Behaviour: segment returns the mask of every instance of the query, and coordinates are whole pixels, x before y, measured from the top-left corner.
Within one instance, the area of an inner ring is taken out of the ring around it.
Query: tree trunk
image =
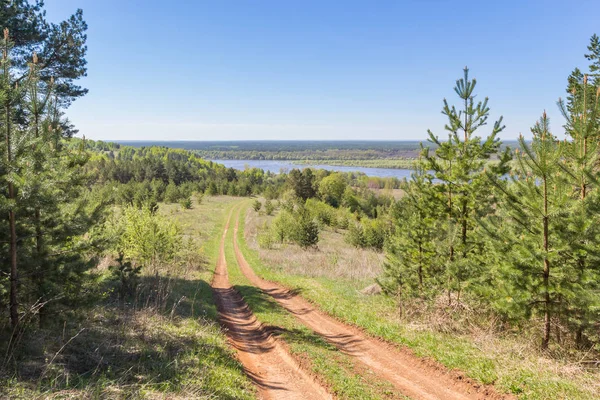
[[[419,242],[419,264],[418,268],[419,286],[420,291],[422,294],[423,286],[423,268],[422,266],[423,262],[422,257],[423,259],[423,254],[422,243]]]
[[[9,254],[10,252],[10,318],[13,331],[17,328],[19,320],[18,315],[18,288],[17,265],[17,246],[16,223],[16,219],[14,210],[10,210],[9,213],[10,247]],[[9,184],[9,198],[14,198],[14,188],[12,184]]]
[[[544,177],[543,187],[544,193],[544,206],[543,229],[543,243],[545,255],[544,262],[543,278],[544,296],[544,335],[542,343],[542,349],[547,349],[549,344],[551,323],[550,318],[550,296],[549,287],[550,265],[548,258],[549,242],[549,232],[548,223],[549,225],[548,208],[547,181]]]
[[[14,210],[14,202],[16,198],[14,186],[13,182],[8,182],[8,197],[11,202],[9,213],[9,228],[10,242],[9,246],[10,262],[10,318],[13,331],[15,331],[18,325],[18,284],[17,245],[16,222],[16,218]],[[11,112],[8,100],[5,106],[6,148],[6,157],[8,169],[12,162],[10,111]],[[8,72],[5,69],[5,74]]]

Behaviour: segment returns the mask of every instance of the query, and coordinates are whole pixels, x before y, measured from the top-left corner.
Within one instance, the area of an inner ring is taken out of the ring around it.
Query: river
[[[375,168],[365,167],[343,166],[338,166],[315,164],[294,163],[293,161],[273,160],[212,160],[213,162],[222,164],[229,168],[233,168],[237,170],[243,170],[247,167],[253,167],[280,174],[281,170],[288,171],[295,168],[300,169],[310,167],[316,169],[323,169],[332,171],[347,172],[361,172],[368,176],[385,178],[394,177],[400,179],[409,178],[413,170],[405,169]]]

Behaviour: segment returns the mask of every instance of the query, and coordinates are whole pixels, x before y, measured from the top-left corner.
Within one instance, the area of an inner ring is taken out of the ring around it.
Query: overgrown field
[[[522,399],[585,399],[600,398],[600,371],[588,368],[572,354],[550,354],[541,352],[537,340],[539,333],[528,324],[518,331],[498,331],[494,320],[486,320],[488,315],[466,309],[457,310],[446,307],[444,301],[425,311],[421,303],[399,304],[396,299],[383,295],[367,295],[360,292],[373,282],[380,272],[383,255],[372,250],[356,249],[343,240],[344,231],[327,228],[321,232],[318,250],[304,250],[292,243],[270,249],[260,248],[258,244],[259,233],[269,217],[248,207],[249,202],[243,215],[245,229],[239,236],[241,249],[257,274],[266,279],[278,282],[296,291],[331,315],[362,328],[372,335],[411,349],[419,356],[431,358],[450,368],[462,371],[468,376],[484,383],[493,383],[502,391],[515,394]]]
[[[203,263],[186,267],[167,268],[154,275],[142,270],[137,296],[121,306],[117,298],[116,285],[108,267],[112,260],[106,260],[91,272],[96,278],[100,293],[93,293],[93,304],[82,304],[69,320],[41,330],[28,331],[20,338],[15,352],[21,360],[17,371],[11,368],[14,361],[3,344],[3,371],[0,398],[70,398],[135,399],[150,398],[255,399],[254,389],[242,370],[216,321],[217,313],[210,286],[218,249],[218,243],[224,222],[224,216],[239,199],[221,196],[207,198],[199,206],[196,202],[191,209],[183,209],[179,204],[160,205],[159,212],[180,223],[186,235],[193,236],[202,246]],[[143,292],[145,287],[161,288],[155,292]]]

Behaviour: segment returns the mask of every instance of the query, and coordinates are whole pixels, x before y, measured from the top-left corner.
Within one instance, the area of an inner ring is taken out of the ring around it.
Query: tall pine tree
[[[448,119],[445,129],[448,133],[447,140],[441,140],[429,130],[429,141],[437,147],[432,154],[427,146],[423,148],[426,169],[431,170],[438,183],[434,186],[442,195],[443,201],[437,205],[445,218],[440,230],[443,236],[445,259],[445,277],[447,284],[448,302],[452,301],[451,292],[455,290],[459,302],[463,286],[478,278],[481,273],[481,263],[475,259],[482,254],[483,244],[480,234],[473,234],[479,227],[478,220],[493,210],[491,187],[484,171],[485,169],[497,176],[501,176],[507,172],[510,155],[507,149],[503,154],[499,154],[501,143],[497,136],[504,128],[501,117],[493,125],[490,133],[483,139],[475,134],[487,124],[489,116],[488,98],[475,102],[476,79],[469,79],[469,70],[465,67],[463,78],[456,81],[455,91],[460,100],[460,106],[450,106],[445,98],[442,112]],[[498,162],[490,163],[490,157],[498,154]]]

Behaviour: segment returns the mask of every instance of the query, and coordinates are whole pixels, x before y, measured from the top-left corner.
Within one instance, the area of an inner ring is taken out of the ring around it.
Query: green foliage
[[[164,201],[168,203],[175,203],[181,198],[181,194],[179,189],[177,185],[172,181],[166,186],[166,187],[164,195]]]
[[[364,219],[358,222],[349,223],[348,231],[345,238],[348,243],[358,248],[369,248],[380,251],[382,250],[386,241],[386,238],[389,234],[383,222],[378,219],[373,220],[369,219]]]
[[[365,248],[367,245],[363,225],[359,222],[354,222],[349,224],[348,232],[345,237],[346,241],[353,246],[359,248]]]
[[[300,210],[296,224],[293,230],[292,238],[294,242],[304,249],[316,247],[319,240],[319,227],[316,221],[312,217],[309,212],[305,210]]]
[[[138,266],[134,267],[130,261],[125,261],[123,253],[120,253],[116,259],[117,265],[111,266],[110,269],[113,277],[117,279],[119,283],[119,298],[122,303],[126,300],[127,297],[134,295],[137,285],[142,266]]]
[[[343,175],[339,173],[332,173],[332,174],[322,179],[319,185],[319,190],[318,190],[320,198],[326,203],[334,207],[339,207],[342,203],[342,198],[347,187],[347,183]]]
[[[443,223],[441,213],[436,206],[438,193],[432,183],[432,176],[423,169],[423,163],[418,163],[411,181],[405,184],[405,196],[393,206],[391,214],[392,220],[395,226],[395,233],[390,236],[386,249],[386,261],[384,265],[384,274],[378,281],[386,291],[400,294],[406,297],[422,296],[428,293],[435,293],[443,283],[444,272],[440,265],[444,265],[443,260],[439,260],[440,255],[437,250],[439,245],[438,226]]]
[[[476,80],[469,78],[468,69],[464,69],[464,77],[457,81],[455,91],[462,103],[459,108],[452,106],[445,100],[442,112],[449,119],[445,128],[448,132],[448,140],[442,141],[429,130],[429,140],[436,148],[432,155],[427,147],[423,148],[423,165],[418,167],[430,172],[439,181],[434,186],[437,195],[431,196],[428,192],[431,181],[425,186],[422,182],[420,186],[428,191],[424,194],[436,203],[435,216],[441,222],[436,226],[439,240],[439,256],[445,267],[443,272],[449,301],[451,292],[456,292],[459,299],[463,289],[479,280],[481,272],[479,258],[483,257],[482,248],[484,236],[479,231],[478,220],[493,212],[493,201],[492,188],[488,176],[502,176],[507,172],[510,156],[508,149],[500,155],[500,142],[497,136],[504,128],[501,118],[493,124],[491,131],[485,139],[475,136],[476,132],[487,123],[489,114],[488,99],[475,103],[475,94]],[[499,163],[490,165],[487,161],[492,155],[499,156]]]
[[[268,216],[272,215],[275,209],[275,207],[273,203],[270,199],[267,199],[265,203],[265,212]]]
[[[90,278],[85,272],[94,264],[93,251],[99,244],[89,230],[103,219],[106,200],[98,197],[89,189],[90,183],[83,169],[89,159],[84,146],[69,147],[68,143],[74,131],[71,125],[63,116],[60,106],[78,95],[72,83],[78,76],[77,65],[84,65],[81,43],[84,24],[79,13],[62,26],[62,35],[73,34],[73,48],[60,50],[46,40],[59,40],[56,25],[35,26],[45,18],[40,6],[30,6],[23,2],[14,2],[0,11],[7,26],[16,27],[20,18],[26,15],[28,19],[20,29],[14,28],[19,38],[14,48],[9,29],[5,30],[1,45],[3,49],[0,82],[0,116],[3,139],[0,149],[0,179],[3,189],[0,199],[0,209],[8,218],[0,220],[0,262],[8,266],[9,278],[8,282],[3,279],[0,293],[9,295],[9,307],[5,307],[5,299],[0,300],[3,310],[10,309],[11,324],[16,328],[23,316],[22,311],[33,307],[38,311],[39,323],[43,326],[50,322],[49,315],[69,312],[74,303],[86,303],[85,287]],[[51,47],[63,56],[68,54],[72,59],[50,60],[57,78],[66,78],[59,84],[48,75],[53,68],[42,61]],[[42,31],[46,36],[37,38],[35,42],[40,54],[31,53],[32,36]],[[70,78],[64,75],[68,71],[73,74]]]
[[[284,243],[285,241],[292,240],[295,224],[295,220],[294,215],[290,212],[286,210],[281,210],[278,214],[273,221],[270,229],[273,233],[273,237],[276,241],[280,243]]]
[[[274,247],[275,240],[274,235],[274,230],[269,229],[269,227],[266,222],[265,222],[258,234],[257,239],[258,243],[261,248],[270,249]]]
[[[591,63],[588,75],[577,68],[568,79],[567,100],[559,100],[559,107],[565,118],[565,130],[570,139],[561,142],[552,134],[545,113],[532,129],[533,139],[531,143],[520,137],[512,164],[510,148],[502,152],[497,135],[503,128],[501,120],[494,123],[490,133],[483,141],[474,133],[486,124],[489,112],[486,100],[475,103],[475,81],[469,79],[468,72],[457,83],[455,90],[463,104],[459,108],[444,102],[443,114],[448,117],[448,140],[441,141],[429,131],[429,139],[436,149],[432,154],[425,146],[411,179],[403,186],[404,196],[390,209],[395,228],[386,244],[386,259],[383,276],[378,280],[385,290],[407,297],[439,298],[445,290],[448,305],[466,299],[490,304],[505,322],[520,323],[530,318],[543,323],[542,348],[548,348],[554,330],[557,344],[564,343],[567,338],[581,348],[589,348],[600,343],[597,328],[600,315],[600,249],[597,244],[600,237],[600,172],[599,166],[600,140],[600,48],[597,36],[593,36],[586,57]],[[360,224],[351,226],[347,236],[349,241],[357,246],[367,246],[367,230],[363,218]],[[355,190],[346,189],[342,202],[359,216],[365,209]]]
[[[183,241],[180,228],[176,223],[160,214],[154,213],[146,208],[125,207],[120,214],[113,216],[106,225],[106,234],[112,243],[111,248],[117,254],[122,254],[126,259],[150,269],[154,273],[166,265],[173,262],[183,246]]]
[[[192,209],[193,204],[191,199],[192,198],[188,197],[183,199],[180,201],[180,204],[182,208],[187,210]]]
[[[284,209],[280,211],[274,219],[269,227],[264,227],[258,239],[263,242],[263,247],[270,248],[274,242],[281,243],[294,243],[303,248],[307,248],[316,247],[319,239],[319,226],[309,211],[302,206],[296,210],[291,212]]]
[[[255,212],[259,212],[262,206],[262,203],[257,199],[253,202],[252,206]]]
[[[307,168],[301,171],[297,169],[293,169],[289,172],[288,177],[288,183],[289,187],[293,190],[295,194],[299,199],[306,200],[315,196],[315,190],[314,186],[315,182],[315,177],[311,168]]]
[[[336,222],[336,209],[331,206],[330,205],[315,199],[308,199],[305,204],[306,209],[318,223],[322,226],[334,226]]]

